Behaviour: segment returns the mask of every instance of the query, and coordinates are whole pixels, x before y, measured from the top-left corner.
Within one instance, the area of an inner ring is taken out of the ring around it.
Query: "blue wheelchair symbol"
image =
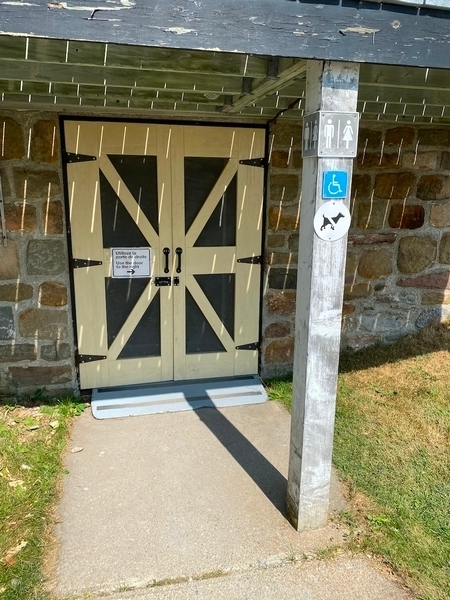
[[[322,197],[325,199],[346,199],[348,188],[348,171],[325,171],[323,175],[323,182]]]

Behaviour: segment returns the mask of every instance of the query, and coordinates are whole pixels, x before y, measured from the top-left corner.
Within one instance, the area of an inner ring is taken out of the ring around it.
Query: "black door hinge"
[[[258,158],[239,160],[239,164],[256,167],[264,167],[266,162],[264,157],[262,158]]]
[[[255,342],[253,343],[245,344],[237,346],[236,347],[237,350],[255,350],[259,348],[260,346],[260,342]]]
[[[107,357],[103,355],[94,355],[80,354],[76,354],[75,359],[76,364],[77,366],[80,364],[84,363],[88,363],[101,360],[105,360]]]
[[[96,161],[98,157],[89,155],[73,153],[69,152],[65,152],[64,154],[63,152],[63,160],[65,164],[76,163],[80,162],[95,161]]]
[[[262,257],[263,256],[259,255],[258,256],[254,256],[237,259],[238,264],[239,263],[244,263],[261,265],[262,263]]]
[[[102,265],[102,261],[86,259],[83,259],[73,258],[71,262],[71,265],[73,269]]]

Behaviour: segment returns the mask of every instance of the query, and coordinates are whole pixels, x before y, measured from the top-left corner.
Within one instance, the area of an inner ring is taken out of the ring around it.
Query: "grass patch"
[[[450,331],[448,324],[429,328],[394,345],[366,349],[357,353],[342,356],[339,377],[334,449],[334,464],[349,487],[350,509],[343,517],[352,533],[350,537],[353,548],[376,553],[392,566],[424,600],[443,600],[450,597],[450,371],[449,367]],[[293,388],[284,380],[270,382],[268,388],[269,395],[289,406]]]
[[[43,600],[47,597],[43,589],[44,581],[42,570],[45,546],[49,540],[49,530],[52,523],[52,510],[57,500],[57,486],[62,471],[61,456],[67,440],[70,421],[84,410],[85,405],[76,400],[68,399],[57,401],[46,398],[40,391],[36,396],[18,400],[13,397],[0,397],[0,596],[2,600],[16,600],[20,598],[31,600]]]

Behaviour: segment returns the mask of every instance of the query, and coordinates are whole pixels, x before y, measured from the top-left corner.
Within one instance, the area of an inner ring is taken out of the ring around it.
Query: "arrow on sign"
[[[131,273],[133,275],[135,272],[135,270],[133,269],[130,270],[126,272],[129,273]]]

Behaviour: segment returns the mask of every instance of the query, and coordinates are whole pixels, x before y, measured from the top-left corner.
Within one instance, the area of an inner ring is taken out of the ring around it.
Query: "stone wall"
[[[4,390],[46,388],[49,392],[64,389],[75,389],[74,346],[70,305],[68,298],[69,277],[63,204],[58,120],[54,115],[35,112],[2,112],[0,119],[0,172],[4,201],[6,223],[7,245],[0,238],[0,388]]]
[[[343,314],[342,346],[352,350],[379,342],[391,342],[432,322],[447,317],[450,307],[450,129],[430,126],[367,126],[363,123],[360,132],[358,157],[355,161],[351,201],[352,225],[349,234]],[[301,158],[298,151],[301,138],[301,125],[283,123],[272,127],[268,186],[267,219],[268,225],[265,256],[265,297],[263,303],[263,328],[262,371],[264,376],[282,375],[292,369],[294,338],[293,328],[295,308],[299,215],[299,199],[301,192]]]

